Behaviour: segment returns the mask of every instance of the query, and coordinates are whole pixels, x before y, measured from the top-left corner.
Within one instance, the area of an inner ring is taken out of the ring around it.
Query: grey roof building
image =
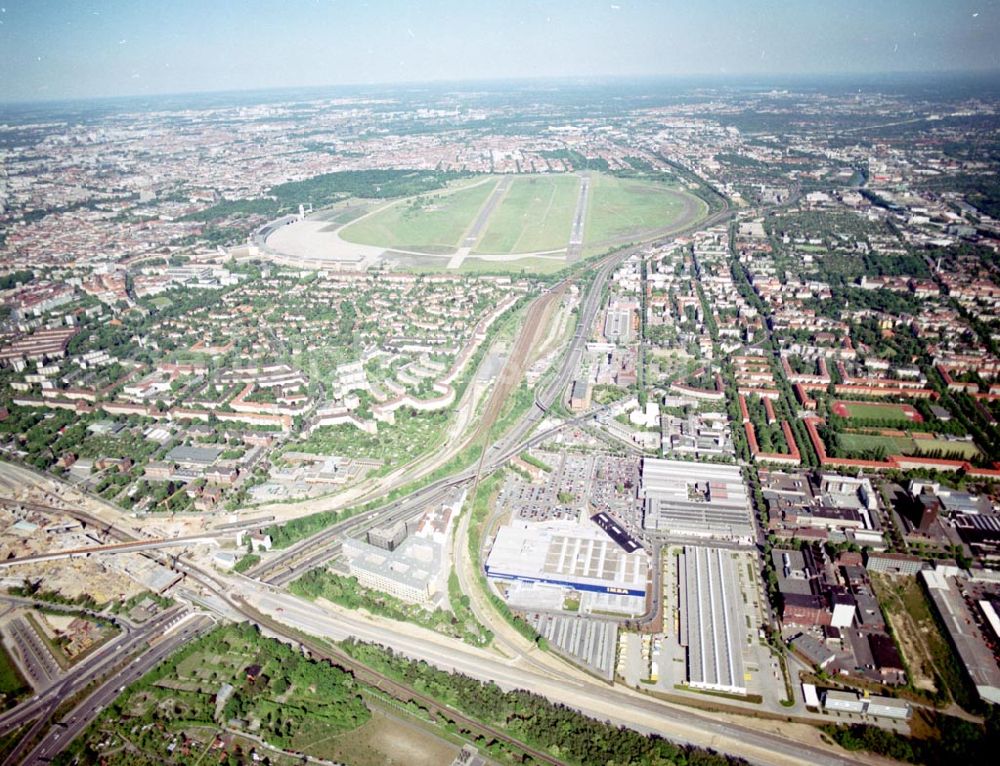
[[[686,545],[678,565],[679,579],[680,643],[686,647],[688,682],[692,687],[736,693],[746,693],[745,671],[742,654],[742,637],[745,626],[738,583],[731,550]]]
[[[199,467],[207,467],[217,461],[223,450],[217,448],[186,446],[177,446],[167,454],[165,459],[169,462],[175,463],[186,466]]]
[[[675,536],[720,538],[727,539],[752,539],[754,529],[747,492],[740,470],[737,466],[646,458],[642,461],[641,480],[639,494],[644,506],[643,527],[649,530]]]

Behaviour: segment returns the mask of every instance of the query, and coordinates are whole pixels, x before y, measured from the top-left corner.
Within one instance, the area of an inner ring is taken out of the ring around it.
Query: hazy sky
[[[1000,10],[997,0],[619,0],[608,2],[575,0],[284,0],[0,0],[0,101],[340,84],[560,76],[729,74],[864,73],[903,71],[1000,71]]]

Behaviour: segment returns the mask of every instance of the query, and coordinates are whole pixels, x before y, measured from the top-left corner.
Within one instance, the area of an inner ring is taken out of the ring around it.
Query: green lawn
[[[651,230],[667,227],[674,223],[685,209],[685,200],[689,195],[661,184],[621,178],[600,174],[593,174],[591,184],[591,190],[585,226],[585,241],[591,246],[610,240],[640,239]],[[698,200],[697,203],[706,209],[705,203]]]
[[[30,688],[18,669],[5,647],[0,646],[0,709],[7,709],[21,696],[28,692]]]
[[[429,193],[399,201],[373,214],[347,226],[341,232],[342,238],[350,242],[431,253],[451,253],[457,248],[462,237],[497,184],[496,179],[489,179],[453,190]]]
[[[980,454],[979,450],[972,442],[956,442],[943,439],[915,439],[908,437],[885,436],[873,434],[841,433],[837,437],[840,447],[852,453],[862,453],[867,450],[884,447],[887,455],[898,454],[914,456],[939,451],[947,457],[974,458]]]
[[[464,259],[458,270],[459,273],[494,273],[519,274],[523,272],[534,274],[549,274],[557,272],[566,266],[566,262],[562,257],[556,258],[529,257],[508,261],[491,261],[469,257]]]
[[[438,257],[425,262],[401,261],[408,256],[400,256],[400,268],[408,272],[417,273],[501,274],[507,275],[532,274],[550,274],[560,271],[568,265],[562,255],[554,258],[532,256],[502,261],[485,260],[472,256],[466,257],[458,269],[453,271],[447,268],[448,260]]]
[[[913,439],[908,437],[899,437],[868,434],[842,433],[836,437],[842,449],[859,453],[872,449],[884,448],[887,454],[916,454],[916,448]]]
[[[169,298],[165,296],[158,296],[150,300],[150,303],[159,310],[165,310],[173,305],[173,301]]]
[[[447,262],[420,262],[421,254],[449,255],[455,252],[499,181],[492,177],[447,190],[431,192],[398,201],[350,223],[340,230],[340,236],[347,241],[403,251],[396,256],[406,270],[434,272],[446,268]],[[592,173],[584,236],[583,257],[605,252],[614,245],[643,240],[677,223],[682,218],[695,220],[693,213],[707,214],[707,204],[681,189],[663,183]],[[519,176],[513,180],[510,188],[493,212],[472,252],[476,254],[513,254],[561,250],[567,247],[581,182],[575,174]],[[565,267],[565,262],[526,258],[510,262],[464,260],[462,272],[551,273]],[[323,213],[335,228],[337,216],[331,212]]]
[[[536,252],[566,248],[579,193],[580,179],[574,175],[553,175],[549,176],[525,176],[516,178],[498,207],[493,211],[486,229],[473,252],[499,254]]]
[[[325,230],[333,230],[354,220],[372,209],[373,205],[369,204],[355,202],[344,205],[339,205],[315,214],[312,217],[330,224]]]
[[[964,458],[969,459],[978,457],[981,453],[977,446],[971,442],[960,442],[950,441],[943,439],[916,439],[914,442],[918,451],[923,454],[939,450],[946,455],[952,454],[953,455],[959,454]]]

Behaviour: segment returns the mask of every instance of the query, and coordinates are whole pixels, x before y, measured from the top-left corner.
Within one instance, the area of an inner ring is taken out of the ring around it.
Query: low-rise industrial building
[[[213,447],[182,446],[174,447],[167,455],[165,459],[168,463],[174,463],[183,467],[198,468],[208,467],[217,461],[222,453],[221,449]]]
[[[912,711],[911,705],[906,700],[889,697],[879,696],[869,696],[866,700],[866,714],[874,716],[901,719],[909,718]]]
[[[747,691],[741,639],[745,624],[732,550],[687,545],[678,564],[680,621],[680,644],[686,648],[688,682],[692,687],[741,694]]]
[[[668,535],[687,537],[701,537],[748,541],[753,539],[753,524],[748,496],[740,469],[736,466],[645,458],[642,463],[639,495],[643,502],[643,527],[649,530]]]
[[[869,572],[882,572],[906,575],[915,575],[928,566],[921,557],[904,554],[870,552],[867,556],[865,564],[866,568]]]
[[[863,714],[865,707],[864,702],[857,693],[832,690],[827,690],[823,696],[824,706],[829,711],[843,712],[859,714]]]
[[[920,574],[924,581],[927,591],[968,674],[982,699],[993,704],[1000,704],[1000,669],[992,651],[986,642],[956,583],[956,578],[947,576],[946,571],[925,569]]]
[[[827,711],[852,713],[856,714],[897,719],[908,719],[912,712],[912,706],[906,700],[874,695],[868,695],[862,696],[857,693],[835,690],[826,690],[823,694],[824,707]]]
[[[581,593],[580,611],[584,613],[596,608],[628,614],[638,614],[644,611],[647,580],[648,558],[642,548],[629,554],[595,524],[588,520],[583,523],[572,521],[552,521],[540,523],[517,521],[503,526],[499,529],[486,563],[486,574],[492,579],[561,587]]]

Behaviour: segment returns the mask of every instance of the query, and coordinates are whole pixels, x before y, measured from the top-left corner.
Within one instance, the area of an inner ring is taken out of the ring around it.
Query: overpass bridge
[[[0,567],[9,567],[17,565],[96,555],[102,555],[148,551],[172,547],[185,547],[201,544],[219,545],[217,538],[209,535],[152,539],[98,545],[60,550],[20,557],[0,560]]]

